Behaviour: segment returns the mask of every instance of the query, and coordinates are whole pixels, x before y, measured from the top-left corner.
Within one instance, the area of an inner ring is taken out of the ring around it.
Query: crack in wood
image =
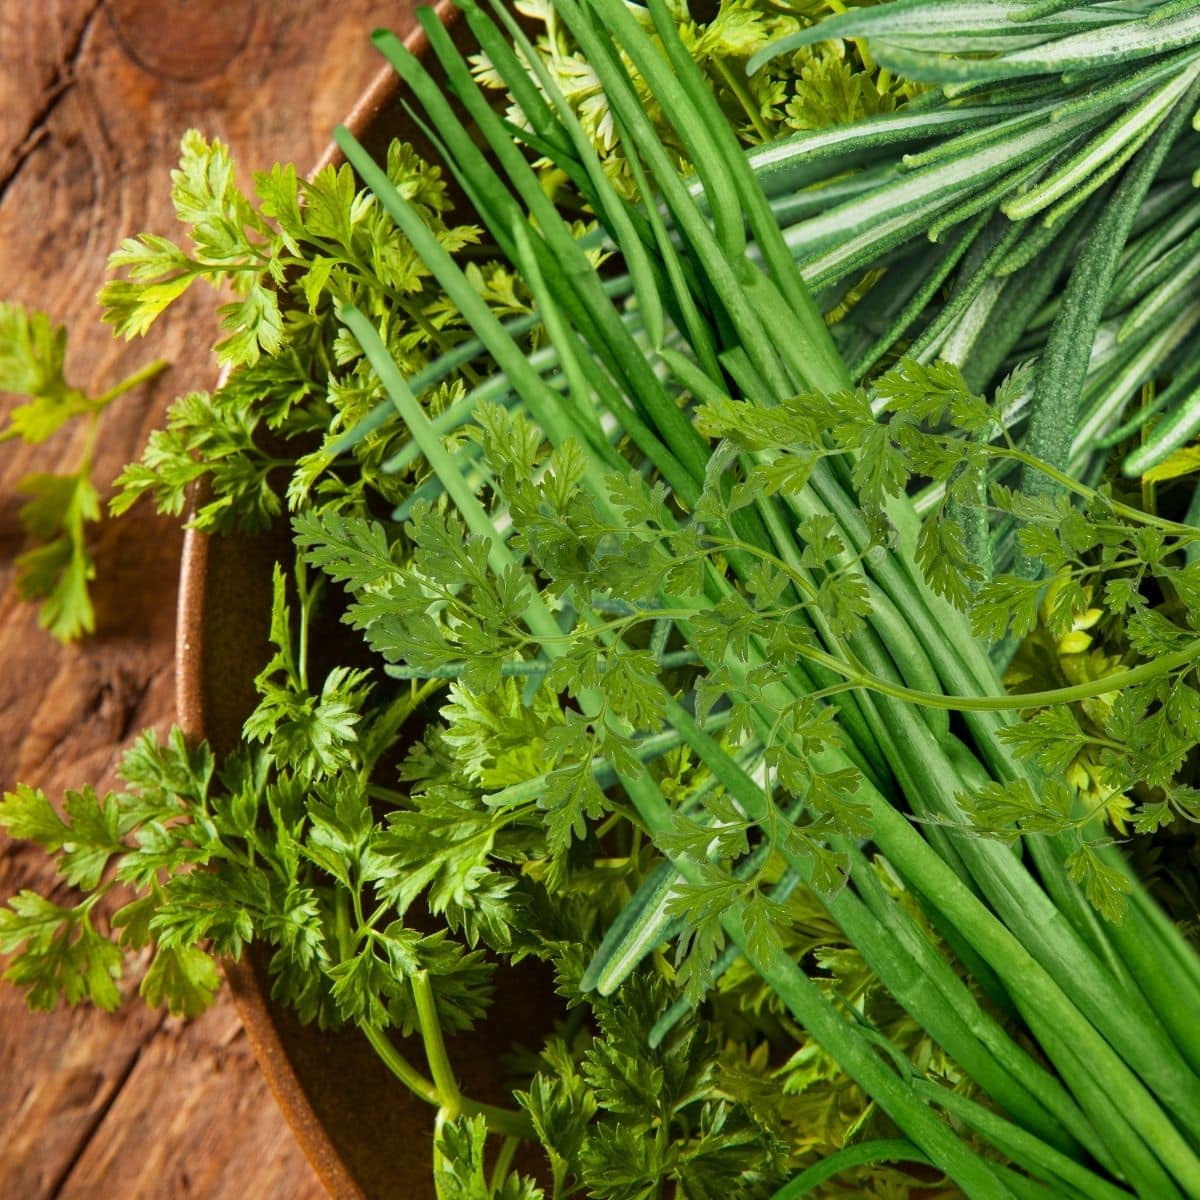
[[[0,170],[0,203],[35,149],[49,136],[48,122],[55,109],[65,95],[78,80],[76,71],[89,33],[106,0],[95,0],[81,22],[75,37],[44,91],[40,105],[33,115],[25,132],[9,153],[8,160]]]
[[[85,1154],[137,1066],[143,1054],[152,1044],[161,1031],[167,1018],[165,1012],[158,1016],[157,1021],[131,1055],[125,1067],[116,1078],[107,1099],[99,1106],[69,1157],[65,1160],[56,1177],[50,1181],[45,1195],[47,1200],[54,1200],[62,1194],[78,1164]]]

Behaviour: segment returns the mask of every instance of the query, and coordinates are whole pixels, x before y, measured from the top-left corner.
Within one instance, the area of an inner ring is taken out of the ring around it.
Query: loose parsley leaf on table
[[[28,398],[9,411],[7,425],[0,433],[0,442],[17,438],[29,445],[39,445],[77,418],[88,418],[85,445],[76,470],[59,473],[30,473],[18,482],[18,489],[31,497],[18,512],[26,532],[40,544],[17,557],[17,589],[24,599],[42,600],[38,622],[60,641],[69,641],[94,630],[95,618],[88,587],[96,571],[86,543],[86,526],[101,517],[100,497],[92,477],[92,448],[99,416],[113,399],[159,373],[166,364],[153,363],[95,398],[68,384],[64,372],[67,332],[42,312],[28,311],[16,303],[0,302],[0,391]]]

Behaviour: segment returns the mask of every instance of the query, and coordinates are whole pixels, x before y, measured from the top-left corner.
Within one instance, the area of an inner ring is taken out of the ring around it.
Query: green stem
[[[422,970],[415,973],[410,980],[417,1012],[419,1028],[433,1081],[434,1099],[445,1119],[452,1120],[460,1116],[483,1116],[492,1131],[521,1140],[533,1136],[532,1125],[523,1113],[469,1100],[460,1091],[446,1047],[437,1010],[435,994],[427,971]]]
[[[532,1124],[524,1113],[462,1098],[461,1103],[461,1112],[467,1116],[482,1116],[492,1132],[521,1140],[528,1140],[535,1136]]]
[[[443,1129],[446,1119],[445,1111],[439,1108],[435,1116],[432,1159],[433,1171],[436,1192],[440,1194],[441,1190],[440,1183],[444,1161],[442,1150]]]
[[[417,1096],[438,1109],[439,1121],[462,1115],[483,1116],[492,1131],[523,1140],[533,1136],[532,1126],[524,1113],[476,1102],[463,1097],[457,1086],[442,1037],[436,1010],[436,1001],[426,971],[421,971],[411,980],[423,1040],[433,1079],[427,1078],[398,1050],[385,1030],[369,1022],[360,1022],[359,1027],[380,1059],[397,1078]],[[339,890],[335,898],[335,933],[339,956],[344,959],[353,949],[355,938],[351,928],[349,906],[345,893]]]
[[[462,1111],[463,1098],[459,1089],[444,1042],[434,994],[427,970],[420,970],[413,975],[410,980],[417,1013],[419,1026],[434,1084],[442,1107],[450,1119],[456,1118]]]
[[[170,364],[165,360],[159,359],[143,367],[90,401],[91,406],[97,411],[107,406],[112,400],[150,380],[167,369]]]
[[[84,445],[75,474],[78,478],[82,479],[90,476],[92,468],[94,450],[99,428],[100,411],[96,409],[90,414],[86,430]],[[75,518],[78,533],[82,529],[83,519],[81,514],[77,514]]]
[[[397,1049],[385,1031],[372,1024],[360,1023],[360,1028],[379,1057],[392,1072],[415,1094],[432,1105],[441,1108],[441,1097],[435,1084],[420,1073]]]
[[[359,1027],[378,1056],[400,1081],[421,1099],[438,1109],[442,1119],[454,1119],[459,1116],[483,1116],[491,1130],[512,1139],[526,1139],[533,1136],[532,1126],[524,1113],[477,1102],[463,1096],[457,1087],[434,1011],[431,1037],[426,1037],[425,1017],[421,1015],[421,1000],[418,998],[418,1011],[426,1051],[436,1083],[425,1077],[396,1047],[386,1032],[377,1026],[363,1022]],[[414,977],[414,995],[419,997],[418,987]],[[432,1002],[431,988],[428,999]]]
[[[711,61],[717,72],[733,94],[743,109],[759,137],[765,142],[771,141],[773,134],[764,122],[748,90],[735,72],[731,71],[726,61],[715,56]]]
[[[397,1049],[384,1030],[369,1022],[360,1022],[359,1027],[378,1056],[397,1078],[415,1094],[432,1105],[440,1106],[441,1100],[435,1084],[421,1074]],[[335,898],[335,934],[340,958],[345,959],[353,949],[353,937],[349,921],[349,911],[345,893],[339,890]]]
[[[339,959],[344,960],[351,956],[355,943],[355,939],[350,926],[350,917],[348,900],[345,892],[339,888],[335,894],[334,913],[335,933]]]
[[[521,1139],[511,1135],[505,1139],[497,1156],[491,1177],[490,1188],[493,1193],[498,1193],[511,1166],[517,1148]]]
[[[1169,533],[1184,537],[1190,542],[1197,539],[1197,531],[1194,527],[1167,520],[1107,497],[1099,497],[1095,491],[1037,457],[1015,447],[993,447],[992,452],[995,456],[1015,461],[1040,472],[1067,490],[1086,500],[1092,501],[1098,499],[1116,514],[1136,523],[1161,529]]]
[[[298,642],[297,669],[301,688],[307,692],[307,673],[309,634],[309,623],[308,616],[310,612],[309,598],[302,558],[298,557],[296,576],[297,589],[300,594],[302,618],[300,622]]]
[[[868,672],[858,673],[835,657],[813,649],[803,649],[801,653],[844,677],[854,687],[861,687],[898,700],[954,711],[992,712],[1024,709],[1070,703],[1114,692],[1150,681],[1174,671],[1194,667],[1200,659],[1200,639],[1196,639],[1177,651],[1138,666],[1078,685],[1044,691],[998,696],[941,695],[894,684]]]

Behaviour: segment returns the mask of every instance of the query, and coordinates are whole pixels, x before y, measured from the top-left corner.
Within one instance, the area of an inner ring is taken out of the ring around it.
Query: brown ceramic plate
[[[357,1031],[325,1032],[301,1025],[292,1012],[272,1002],[264,954],[254,946],[240,962],[227,962],[225,971],[250,1040],[263,1071],[304,1152],[332,1195],[343,1200],[434,1200],[431,1176],[433,1110],[397,1082]],[[291,559],[291,544],[285,526],[260,536],[210,537],[188,530],[183,551],[176,645],[177,710],[180,723],[191,737],[208,739],[220,756],[238,744],[242,722],[254,705],[253,677],[266,658],[273,563]],[[531,1003],[548,1009],[543,987],[522,987],[521,998],[499,996],[483,1031],[450,1039],[450,1050],[465,1091],[481,1100],[506,1102],[497,1052],[531,1033]],[[371,152],[381,158],[391,137],[402,136],[422,147],[403,108],[403,88],[389,67],[380,72],[345,122]],[[456,33],[466,25],[455,20],[458,10],[444,0],[436,11]],[[427,38],[417,29],[406,42],[419,57],[428,53]],[[343,160],[332,145],[316,168]],[[405,1049],[417,1062],[423,1059],[417,1045]]]

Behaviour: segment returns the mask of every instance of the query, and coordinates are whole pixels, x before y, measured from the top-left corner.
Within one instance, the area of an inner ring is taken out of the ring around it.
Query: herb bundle
[[[121,251],[136,278],[108,295],[130,330],[171,290],[251,258],[307,302],[290,310],[247,275],[243,302],[228,309],[241,443],[210,401],[195,401],[126,483],[176,507],[190,478],[211,471],[219,502],[197,514],[205,525],[279,511],[266,458],[246,488],[242,470],[270,394],[279,434],[308,443],[288,486],[298,564],[276,574],[272,643],[243,748],[218,773],[208,751],[146,738],[125,763],[126,794],[70,796],[64,821],[38,792],[20,788],[0,806],[0,823],[60,854],[64,875],[90,894],[74,909],[23,894],[0,914],[0,942],[34,1002],[114,999],[120,952],[92,927],[92,905],[116,881],[139,890],[113,920],[125,945],[156,944],[143,994],[194,1011],[216,983],[210,956],[267,941],[278,993],[310,1020],[357,1025],[402,1082],[438,1109],[433,1173],[442,1197],[807,1195],[849,1170],[857,1194],[897,1195],[932,1178],[967,1196],[1200,1196],[1200,960],[1112,846],[1097,817],[1118,794],[1143,831],[1196,812],[1186,773],[1200,726],[1194,671],[1200,644],[1199,529],[1130,500],[1070,459],[1080,395],[1105,388],[1110,420],[1146,375],[1188,375],[1163,345],[1096,362],[1102,321],[1130,279],[1182,240],[1184,193],[1160,172],[1199,95],[1190,4],[1003,5],[896,0],[793,34],[790,46],[867,32],[870,62],[932,85],[895,114],[747,153],[679,18],[663,1],[556,0],[544,16],[603,89],[607,144],[599,146],[548,59],[504,10],[463,9],[483,56],[472,67],[429,11],[421,14],[445,87],[390,34],[374,39],[410,88],[419,121],[487,232],[447,227],[437,178],[396,150],[381,167],[342,129],[337,140],[370,192],[356,198],[349,168],[304,186],[282,172],[258,179],[259,216],[223,173],[196,166],[177,180],[182,215],[201,222],[195,257],[144,237]],[[461,1095],[445,1036],[486,1018],[495,969],[530,956],[550,960],[569,1011],[503,1109]],[[1124,623],[1131,660],[1062,687],[1004,693],[986,643],[1079,631],[1099,594]],[[1034,241],[1054,266],[1039,297],[993,337],[975,303],[1008,287],[997,264]],[[379,667],[313,673],[312,620],[332,587]],[[277,386],[281,347],[333,343],[332,386]],[[516,1142],[532,1136],[546,1151],[545,1186],[510,1170]],[[943,256],[907,246],[936,219],[960,251]],[[908,142],[947,134],[918,166],[880,161]],[[1089,749],[1103,799],[1062,775]],[[500,266],[482,271],[464,251],[484,236]],[[515,108],[499,116],[479,81],[504,84]],[[425,1069],[397,1047],[391,1032],[420,1035]],[[397,773],[388,757],[402,729],[414,738]],[[488,148],[457,122],[451,91]],[[1050,224],[1021,223],[1070,197]],[[1042,330],[1035,367],[1018,364]]]

